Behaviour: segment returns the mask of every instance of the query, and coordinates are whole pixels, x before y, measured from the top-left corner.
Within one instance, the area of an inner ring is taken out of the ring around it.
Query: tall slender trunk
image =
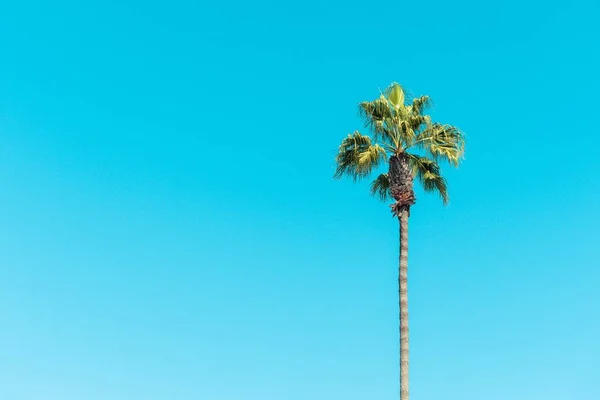
[[[399,214],[400,228],[400,245],[399,268],[399,276],[398,280],[399,284],[400,335],[400,400],[409,400],[409,332],[408,309],[408,288],[407,284],[408,264],[408,227],[409,211],[405,209]]]
[[[408,221],[410,212],[410,208],[415,202],[415,198],[413,188],[413,178],[407,153],[401,152],[390,157],[388,174],[390,183],[390,189],[392,197],[397,201],[391,205],[393,215],[398,217],[400,224],[400,241],[399,274],[398,280],[399,286],[400,336],[400,400],[409,400],[409,336],[408,313],[408,290],[407,283],[408,261]]]

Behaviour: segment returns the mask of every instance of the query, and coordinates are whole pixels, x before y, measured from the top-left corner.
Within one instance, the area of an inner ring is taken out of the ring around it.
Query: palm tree
[[[439,162],[447,162],[456,168],[464,155],[464,134],[454,126],[434,122],[423,112],[432,104],[428,96],[417,97],[410,101],[405,101],[405,90],[397,83],[392,83],[375,101],[359,103],[359,110],[367,128],[371,131],[371,136],[362,134],[357,131],[347,136],[341,143],[335,160],[337,166],[334,176],[337,180],[344,176],[349,176],[355,181],[368,176],[383,163],[388,163],[388,172],[380,174],[371,182],[370,193],[384,201],[390,198],[396,200],[391,206],[392,215],[400,220],[399,292],[400,324],[400,400],[409,400],[409,338],[407,281],[408,259],[408,220],[410,213],[410,208],[416,201],[413,188],[413,177],[417,177],[426,192],[437,192],[441,197],[444,204],[448,203],[446,180],[442,177]]]

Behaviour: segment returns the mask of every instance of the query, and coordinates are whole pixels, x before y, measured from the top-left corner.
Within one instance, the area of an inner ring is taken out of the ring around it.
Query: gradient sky
[[[398,228],[385,205],[368,196],[367,185],[333,181],[333,157],[340,139],[360,126],[356,106],[396,79],[416,95],[428,93],[435,100],[434,119],[460,126],[468,135],[467,157],[461,169],[447,172],[451,194],[450,207],[418,190],[410,227],[411,398],[471,400],[599,400],[600,314],[600,208],[598,104],[600,58],[599,5],[596,1],[414,2],[254,2],[59,1],[3,0],[0,9],[0,400],[213,400],[398,399],[397,261]]]

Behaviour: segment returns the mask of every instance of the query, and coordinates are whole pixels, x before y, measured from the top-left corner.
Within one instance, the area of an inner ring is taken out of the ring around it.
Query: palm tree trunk
[[[400,228],[400,245],[399,268],[399,298],[400,320],[400,400],[409,400],[409,334],[408,311],[408,289],[407,284],[408,262],[408,227],[409,211],[405,209],[399,214]]]

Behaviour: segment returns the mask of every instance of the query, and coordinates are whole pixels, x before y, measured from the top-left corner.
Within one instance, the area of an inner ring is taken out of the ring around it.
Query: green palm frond
[[[389,101],[395,109],[399,109],[404,106],[405,96],[405,92],[401,85],[395,82],[393,82],[384,92],[385,96]]]
[[[458,128],[450,125],[443,125],[439,123],[430,124],[420,133],[415,137],[414,141],[406,148],[416,145],[424,150],[436,160],[441,159],[448,161],[452,165],[457,166],[462,158],[464,153],[465,144],[464,135]]]
[[[378,197],[381,201],[386,201],[391,198],[390,185],[389,178],[387,173],[383,173],[378,176],[371,184],[370,189],[370,193],[374,196]]]
[[[385,149],[378,144],[373,144],[371,138],[358,132],[354,132],[353,134],[349,135],[344,139],[339,147],[337,156],[335,160],[337,165],[334,178],[338,179],[345,175],[352,177],[355,181],[361,178],[368,176],[374,168],[378,167],[380,163],[387,160],[387,155]]]
[[[439,166],[435,161],[422,156],[408,153],[411,167],[413,171],[413,175],[417,177],[422,184],[425,191],[428,192],[432,192],[437,191],[442,199],[444,204],[448,203],[449,199],[446,182],[444,178],[441,175],[441,171]]]
[[[406,135],[405,140],[405,144],[408,145],[412,144],[416,139],[417,132],[420,132],[431,124],[431,118],[427,115],[415,114],[411,112],[410,114],[406,116],[405,122],[410,129],[410,135]]]
[[[361,102],[359,105],[359,113],[363,119],[366,127],[370,128],[373,132],[376,139],[382,139],[390,143],[398,142],[391,121],[394,116],[394,110],[386,97],[382,94],[378,99],[368,102]]]
[[[414,99],[412,103],[411,110],[413,114],[418,115],[422,115],[424,110],[432,105],[432,102],[429,96],[422,96]]]

